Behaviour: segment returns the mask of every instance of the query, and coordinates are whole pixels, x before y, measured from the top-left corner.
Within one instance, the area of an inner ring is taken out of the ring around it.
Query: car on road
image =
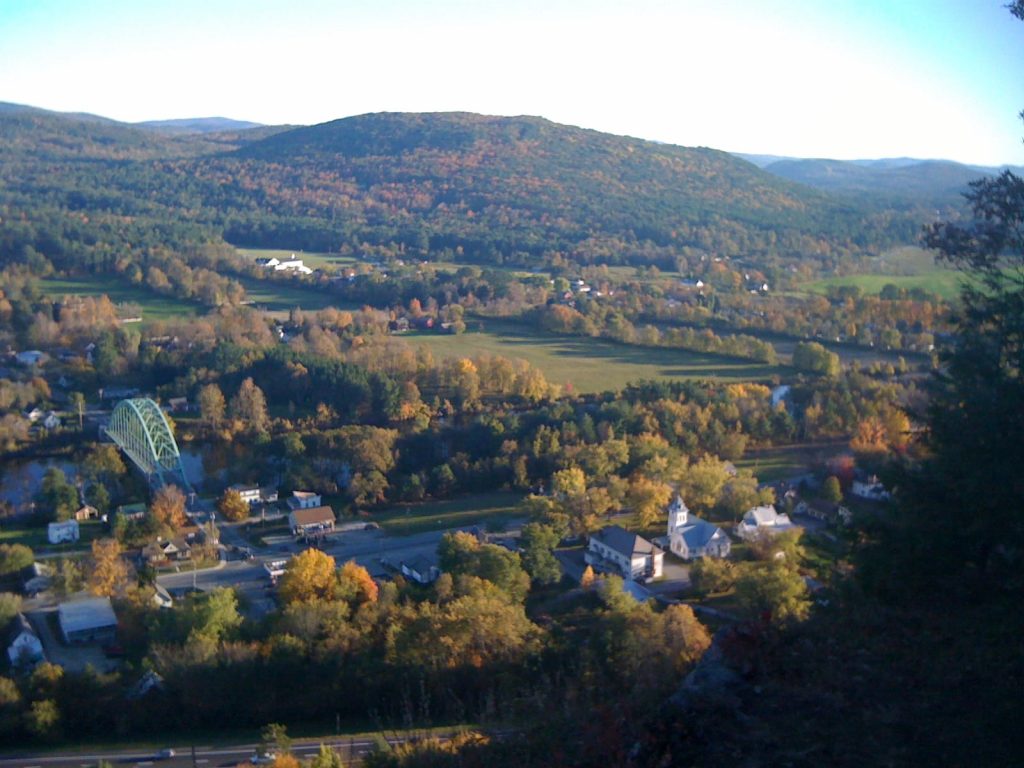
[[[154,759],[158,760],[162,760],[174,758],[177,755],[174,749],[170,747],[161,749],[154,755]]]
[[[277,756],[276,753],[270,752],[260,752],[255,754],[250,758],[250,762],[254,765],[269,765],[276,761]]]

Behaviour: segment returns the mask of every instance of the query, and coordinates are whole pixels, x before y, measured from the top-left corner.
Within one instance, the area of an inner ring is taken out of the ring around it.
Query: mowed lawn
[[[69,278],[47,278],[40,281],[40,285],[44,293],[54,299],[69,295],[98,297],[106,294],[114,304],[133,303],[139,305],[142,311],[143,322],[179,319],[204,314],[206,309],[199,304],[156,293],[143,285],[134,285],[110,276],[92,276]]]
[[[353,303],[344,301],[328,290],[296,283],[273,280],[263,280],[246,277],[236,277],[246,290],[247,298],[260,308],[272,312],[286,312],[294,308],[313,311],[331,307],[350,310],[360,308]]]
[[[810,292],[824,294],[832,286],[858,286],[864,294],[877,295],[888,283],[904,289],[920,288],[930,293],[936,294],[948,301],[956,300],[965,276],[957,270],[937,269],[929,273],[903,276],[887,275],[852,275],[823,279],[804,285],[804,289]]]
[[[470,330],[460,335],[428,334],[411,334],[402,336],[407,342],[428,347],[436,357],[471,356],[483,353],[523,359],[540,369],[549,381],[574,392],[587,393],[621,389],[629,383],[644,379],[713,379],[739,381],[767,380],[776,375],[785,375],[789,369],[741,359],[680,350],[634,346],[593,338],[544,334],[522,325],[484,320],[484,331],[476,330],[477,321],[469,320]]]
[[[523,497],[522,494],[511,492],[484,493],[454,499],[417,504],[399,505],[372,515],[371,519],[380,524],[383,530],[392,535],[406,535],[466,526],[481,525],[499,529],[515,515],[516,507]]]

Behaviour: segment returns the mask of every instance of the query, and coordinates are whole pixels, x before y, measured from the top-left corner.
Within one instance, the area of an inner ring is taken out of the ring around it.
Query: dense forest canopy
[[[186,239],[359,254],[367,247],[425,259],[533,266],[557,257],[579,263],[654,264],[664,269],[703,259],[741,256],[766,269],[805,263],[817,272],[833,272],[841,260],[853,261],[891,245],[910,242],[934,208],[838,197],[778,178],[726,153],[704,148],[684,148],[579,129],[531,117],[504,118],[458,113],[364,115],[305,128],[263,127],[219,133],[171,135],[89,116],[66,115],[10,105],[0,111],[0,204],[6,218],[31,231],[6,236],[0,258],[17,261],[27,244],[56,262],[96,262],[77,253],[69,260],[40,248],[55,232],[72,226],[86,231],[75,239],[90,248],[138,249],[148,222],[174,228],[200,227]]]

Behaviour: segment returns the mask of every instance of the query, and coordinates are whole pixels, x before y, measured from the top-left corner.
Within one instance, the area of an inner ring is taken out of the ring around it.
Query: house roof
[[[58,608],[58,615],[61,626],[65,634],[111,626],[116,626],[117,620],[109,597],[94,597],[60,604]]]
[[[613,550],[627,557],[642,555],[659,554],[663,551],[651,542],[638,535],[625,530],[619,526],[606,526],[592,536]]]
[[[764,505],[752,508],[745,513],[743,520],[749,524],[755,524],[759,526],[765,526],[776,525],[779,518],[784,516],[779,516],[774,506],[769,505]],[[785,522],[789,522],[787,517]]]
[[[421,575],[426,576],[430,574],[431,569],[437,567],[437,563],[424,555],[420,555],[408,560],[401,561],[408,570],[413,571]]]
[[[685,525],[680,526],[676,531],[683,539],[689,549],[698,549],[704,547],[718,534],[722,533],[720,528],[709,522],[697,517],[690,517]]]
[[[309,508],[293,510],[290,514],[294,525],[302,527],[329,522],[331,523],[335,522],[335,516],[333,511],[329,505]]]
[[[6,646],[10,647],[20,635],[27,633],[33,636],[38,636],[34,628],[23,613],[19,613],[8,622],[5,633]]]

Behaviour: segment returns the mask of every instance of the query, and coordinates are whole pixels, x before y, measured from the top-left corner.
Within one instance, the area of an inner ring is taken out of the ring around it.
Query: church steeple
[[[675,531],[684,526],[688,523],[689,510],[682,499],[680,494],[678,494],[670,506],[668,512],[668,534],[670,535]]]

